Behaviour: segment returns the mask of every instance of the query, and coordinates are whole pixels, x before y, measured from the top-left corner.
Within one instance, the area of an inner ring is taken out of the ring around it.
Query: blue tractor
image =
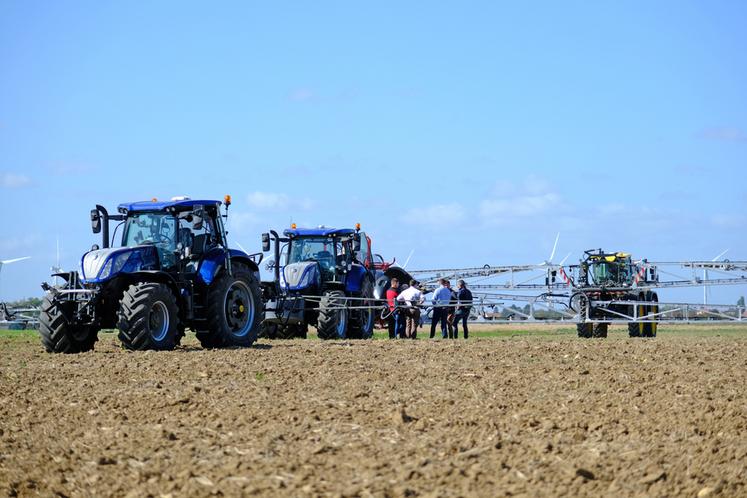
[[[46,283],[41,285],[46,291],[40,317],[40,332],[43,345],[48,352],[75,353],[91,350],[101,329],[117,328],[122,345],[131,350],[170,350],[179,344],[187,327],[194,330],[203,347],[250,346],[255,340],[261,324],[262,307],[258,265],[263,257],[261,253],[251,255],[228,247],[223,220],[230,204],[230,196],[225,197],[225,214],[220,211],[221,202],[214,200],[194,200],[184,197],[175,198],[168,202],[139,202],[120,204],[116,215],[111,215],[100,205],[90,212],[93,233],[102,233],[103,247],[96,245],[82,256],[80,271],[54,274],[64,279],[65,285],[53,287]],[[122,226],[121,247],[110,247],[109,230],[110,221],[119,222],[113,234]]]
[[[268,267],[273,270],[273,282],[263,282],[264,298],[266,302],[263,334],[269,338],[283,338],[306,337],[309,324],[315,326],[320,339],[342,339],[347,338],[366,339],[372,337],[376,313],[374,295],[375,276],[371,267],[365,263],[370,260],[370,248],[365,235],[359,227],[338,229],[322,227],[311,229],[301,229],[293,225],[280,236],[274,231],[262,235],[263,251],[267,252],[274,241],[274,259]]]

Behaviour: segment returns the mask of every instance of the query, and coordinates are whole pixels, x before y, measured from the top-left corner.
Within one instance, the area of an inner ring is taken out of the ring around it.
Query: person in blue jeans
[[[433,308],[430,333],[430,339],[434,338],[435,332],[436,324],[440,322],[442,338],[446,339],[448,337],[447,332],[447,324],[448,308],[451,298],[451,291],[446,285],[446,279],[439,279],[440,287],[434,292],[432,300]]]
[[[402,308],[397,306],[396,300],[399,293],[399,280],[395,277],[390,280],[390,287],[386,292],[386,298],[389,311],[388,323],[389,339],[404,338],[405,324],[405,318]]]
[[[458,299],[454,323],[454,339],[458,338],[459,321],[461,320],[463,324],[464,338],[468,339],[468,328],[467,324],[473,300],[473,296],[467,288],[464,280],[457,280],[457,299]]]

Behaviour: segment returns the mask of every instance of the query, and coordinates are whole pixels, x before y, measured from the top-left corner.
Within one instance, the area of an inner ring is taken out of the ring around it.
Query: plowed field
[[[9,495],[116,496],[254,495],[429,496],[747,496],[747,329],[681,331],[662,327],[658,339],[636,341],[617,331],[606,340],[581,340],[568,333],[544,333],[452,341],[263,341],[246,350],[201,350],[191,335],[177,351],[133,353],[121,350],[114,334],[103,334],[94,352],[69,356],[45,354],[35,336],[0,337],[0,493]]]

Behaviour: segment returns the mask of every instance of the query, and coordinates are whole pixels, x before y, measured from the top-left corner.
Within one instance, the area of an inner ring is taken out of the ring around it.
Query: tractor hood
[[[83,257],[81,263],[81,274],[84,281],[90,283],[104,282],[120,273],[129,273],[147,269],[154,269],[158,267],[158,256],[156,247],[151,245],[144,246],[100,249],[86,253]]]
[[[312,261],[303,262],[293,263],[286,265],[281,273],[281,286],[289,290],[301,290],[309,287],[321,285],[321,276],[318,262]]]

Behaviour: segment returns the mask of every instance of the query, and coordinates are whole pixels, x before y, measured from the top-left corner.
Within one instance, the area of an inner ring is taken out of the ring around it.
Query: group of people
[[[462,324],[464,338],[468,339],[468,319],[472,305],[473,297],[465,282],[461,279],[457,281],[457,290],[452,289],[449,279],[439,279],[439,287],[433,292],[430,338],[434,339],[437,324],[440,324],[442,338],[458,339],[460,320]],[[388,327],[390,339],[401,338],[417,339],[417,330],[421,323],[421,310],[424,306],[425,296],[415,280],[411,280],[408,287],[400,292],[400,281],[396,278],[392,278],[386,296],[388,307]]]

